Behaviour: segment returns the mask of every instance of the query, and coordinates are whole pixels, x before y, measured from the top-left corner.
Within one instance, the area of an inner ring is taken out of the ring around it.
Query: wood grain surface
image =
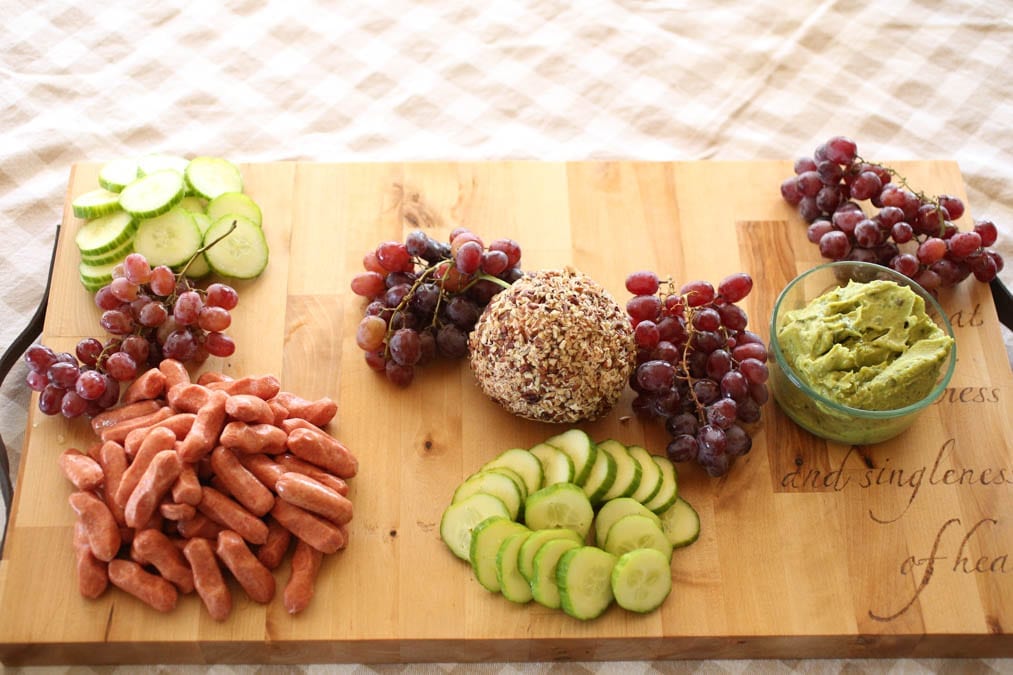
[[[223,624],[211,620],[195,596],[184,597],[173,612],[160,615],[118,590],[90,602],[76,592],[69,488],[57,467],[57,456],[68,446],[85,447],[91,439],[85,422],[45,417],[32,408],[0,579],[0,658],[7,665],[44,663],[319,662],[1013,655],[1013,428],[1010,415],[1013,384],[988,287],[969,281],[940,298],[955,325],[959,360],[951,386],[908,432],[895,440],[862,449],[822,441],[797,428],[772,402],[765,406],[752,451],[723,479],[710,479],[696,467],[680,466],[680,491],[702,515],[702,537],[673,558],[674,591],[660,610],[640,617],[614,606],[599,620],[583,623],[533,603],[520,607],[484,590],[439,540],[438,522],[455,486],[484,461],[510,447],[533,445],[562,429],[512,417],[481,395],[465,361],[427,366],[409,389],[396,389],[366,367],[353,339],[363,303],[348,290],[365,251],[421,227],[439,238],[464,225],[486,238],[511,237],[522,243],[524,269],[578,267],[626,302],[623,278],[634,269],[654,269],[681,282],[749,271],[757,284],[743,305],[763,338],[776,295],[793,276],[821,261],[798,216],[779,197],[777,186],[791,171],[791,162],[373,164],[276,163],[242,165],[246,189],[261,205],[272,258],[262,278],[236,285],[242,298],[229,331],[240,347],[234,357],[204,364],[232,375],[277,374],[286,388],[305,397],[332,396],[341,406],[330,430],[358,456],[361,468],[351,487],[355,510],[348,549],[326,558],[310,608],[292,618],[277,598],[267,606],[253,603],[234,585],[235,611]],[[76,220],[66,206],[43,341],[62,350],[99,331],[97,309],[77,281]],[[666,440],[662,426],[631,417],[629,392],[606,418],[582,426],[595,439],[612,437],[662,454]],[[955,162],[897,163],[910,182],[929,193],[965,194]],[[72,169],[67,199],[95,187],[98,163],[81,163]],[[287,579],[287,561],[276,574]]]

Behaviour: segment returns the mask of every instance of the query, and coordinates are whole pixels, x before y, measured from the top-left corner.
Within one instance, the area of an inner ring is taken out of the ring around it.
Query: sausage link
[[[96,558],[91,549],[85,527],[79,518],[75,523],[73,539],[74,543],[76,563],[76,572],[79,592],[83,596],[90,599],[96,599],[104,593],[109,583],[107,568],[107,563]]]
[[[242,537],[237,533],[231,530],[224,530],[218,535],[216,552],[219,558],[228,568],[250,598],[256,602],[263,604],[269,603],[273,599],[275,591],[275,580],[269,569],[262,564],[250,550]]]
[[[275,397],[280,390],[280,381],[274,375],[264,375],[262,376],[247,376],[230,381],[212,382],[207,385],[210,389],[223,391],[230,395],[243,394],[249,394],[267,400]]]
[[[266,541],[268,529],[266,524],[259,518],[255,516],[237,502],[212,487],[203,487],[202,492],[202,498],[198,506],[198,510],[212,520],[228,529],[234,530],[250,543],[259,545]]]
[[[212,618],[218,621],[224,621],[230,613],[232,608],[231,594],[225,582],[210,540],[198,537],[189,540],[184,547],[183,553],[191,567],[196,591]]]
[[[296,429],[288,435],[287,446],[292,453],[298,457],[327,470],[342,478],[350,478],[357,474],[358,461],[345,446],[325,432],[319,430],[301,429]]]
[[[118,525],[112,513],[106,504],[93,493],[79,491],[72,493],[69,497],[69,502],[81,521],[88,538],[89,546],[97,559],[107,562],[112,560],[117,554],[122,543],[122,539]]]
[[[109,579],[112,584],[130,594],[160,612],[168,612],[175,608],[178,596],[176,589],[170,582],[159,576],[145,571],[137,562],[121,559],[115,559],[110,562],[108,566]]]
[[[95,434],[100,435],[103,430],[129,419],[147,415],[156,411],[162,407],[162,402],[154,400],[149,400],[116,407],[103,412],[92,418],[90,424]]]
[[[310,463],[300,459],[288,452],[277,456],[277,461],[285,470],[305,474],[330,488],[339,494],[347,497],[349,490],[348,482]]]
[[[272,399],[266,402],[271,409],[274,416],[273,423],[276,426],[280,426],[283,421],[288,418],[288,410],[275,399]]]
[[[166,377],[163,372],[155,368],[150,368],[137,377],[126,389],[121,399],[122,403],[128,404],[143,400],[149,400],[159,398],[165,393]]]
[[[136,429],[153,426],[171,416],[173,412],[171,408],[167,406],[162,406],[157,410],[149,414],[125,420],[114,425],[106,428],[100,433],[101,440],[106,441],[113,440],[122,443],[130,432]]]
[[[163,427],[171,429],[174,433],[178,441],[184,439],[189,432],[196,418],[196,413],[176,413],[153,426],[159,428]]]
[[[275,398],[288,412],[288,417],[304,419],[318,427],[322,427],[328,424],[334,417],[337,411],[337,404],[330,397],[325,397],[311,401],[290,392],[282,391]]]
[[[118,504],[125,507],[128,500],[153,459],[159,453],[173,448],[176,441],[175,435],[169,429],[161,428],[151,429],[140,445],[132,461],[124,472],[116,491],[115,498]]]
[[[300,428],[314,430],[319,430],[317,427],[305,419],[296,417],[283,419],[278,425],[288,434],[290,434],[296,429]]]
[[[109,441],[102,444],[98,454],[105,478],[103,490],[103,497],[108,507],[119,525],[125,525],[125,521],[122,503],[118,502],[116,497],[119,485],[128,466],[126,454],[122,445],[113,441]]]
[[[197,411],[197,416],[187,436],[182,440],[178,450],[181,459],[188,462],[194,462],[212,451],[217,441],[225,423],[225,402],[228,397],[224,394],[216,393],[209,397],[208,401]]]
[[[273,490],[275,484],[278,478],[286,471],[286,468],[269,456],[261,454],[246,455],[238,455],[239,462],[252,473],[264,485]]]
[[[194,506],[200,503],[202,488],[195,469],[193,465],[189,464],[184,464],[178,477],[171,490],[173,500],[178,503]]]
[[[267,521],[268,533],[267,541],[259,547],[256,554],[259,561],[270,570],[276,569],[281,563],[289,548],[292,537],[291,532],[283,526],[276,519],[268,517]]]
[[[287,472],[276,482],[275,489],[280,498],[292,504],[323,517],[338,525],[346,523],[352,519],[353,509],[352,502],[343,496],[310,477],[296,472]]]
[[[207,402],[211,395],[211,390],[200,384],[185,382],[174,386],[167,390],[167,402],[177,413],[197,413],[202,406]]]
[[[275,414],[270,405],[259,397],[248,394],[236,394],[230,396],[226,402],[226,412],[230,418],[251,424],[274,424]]]
[[[126,525],[137,528],[143,527],[157,512],[158,506],[162,499],[169,491],[181,472],[182,464],[177,453],[173,450],[166,450],[159,453],[154,457],[127,501],[124,510]]]
[[[167,501],[163,501],[159,506],[159,513],[165,520],[177,521],[190,520],[197,516],[196,507],[190,504]]]
[[[346,545],[346,535],[339,527],[328,521],[283,500],[278,499],[270,514],[294,534],[293,535],[325,554],[335,553]]]
[[[59,465],[66,478],[80,491],[91,491],[96,490],[104,484],[104,473],[100,464],[91,457],[74,448],[68,448],[59,456]]]
[[[136,562],[143,564],[149,564],[155,567],[164,578],[172,583],[181,593],[188,594],[194,590],[193,574],[180,549],[163,533],[154,529],[144,529],[135,534],[131,548],[131,555]]]
[[[177,521],[176,528],[180,535],[185,539],[198,538],[215,539],[220,531],[225,528],[198,511],[193,518]]]
[[[174,359],[163,359],[159,364],[158,369],[165,375],[166,379],[165,387],[166,391],[179,384],[190,383],[191,379],[188,371],[184,365],[179,361]]]
[[[283,593],[283,603],[287,611],[291,614],[295,614],[305,609],[313,597],[315,581],[319,571],[323,557],[322,553],[299,539],[296,544],[292,559],[290,576]]]
[[[99,454],[104,441],[97,440],[88,446],[87,450],[84,454],[97,461],[99,461]]]
[[[205,371],[199,375],[196,382],[199,384],[206,386],[213,382],[231,381],[235,378],[222,373],[214,371]]]
[[[240,463],[235,453],[230,449],[223,446],[217,446],[211,455],[211,465],[217,477],[221,479],[230,494],[253,514],[258,516],[262,516],[269,512],[273,505],[275,500],[271,491]]]
[[[249,424],[239,421],[232,421],[224,426],[219,441],[221,445],[238,450],[246,454],[253,454],[260,453],[275,454],[283,451],[287,440],[287,435],[282,429],[271,424]]]

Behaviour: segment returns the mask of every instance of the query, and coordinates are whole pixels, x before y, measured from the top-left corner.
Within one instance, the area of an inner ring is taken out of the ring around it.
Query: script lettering
[[[1007,551],[995,555],[982,555],[972,558],[968,550],[972,538],[981,530],[999,525],[999,520],[992,518],[983,518],[967,529],[960,541],[955,553],[952,557],[953,563],[951,567],[937,567],[937,563],[949,560],[951,556],[944,555],[944,536],[950,528],[962,526],[962,521],[958,518],[950,518],[940,527],[933,542],[931,550],[926,557],[909,556],[900,563],[899,571],[902,576],[921,574],[912,597],[896,611],[889,614],[879,614],[870,609],[867,614],[876,621],[888,622],[898,618],[910,609],[930,583],[936,573],[947,570],[959,574],[1005,574],[1013,572]]]
[[[947,387],[934,403],[935,406],[941,403],[958,404],[975,404],[998,403],[1000,400],[1000,389],[997,387]]]
[[[971,311],[969,315],[965,315],[966,309],[959,310],[950,316],[950,323],[959,328],[974,327],[979,327],[984,324],[984,320],[981,314],[981,308],[980,303],[976,303]]]

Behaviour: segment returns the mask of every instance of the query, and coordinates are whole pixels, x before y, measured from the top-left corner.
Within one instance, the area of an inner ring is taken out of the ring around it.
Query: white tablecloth
[[[749,3],[625,0],[484,2],[265,2],[81,2],[6,0],[0,27],[0,348],[6,348],[29,319],[43,292],[50,253],[72,162],[163,153],[223,155],[237,161],[484,160],[511,158],[554,160],[617,158],[660,160],[795,158],[836,133],[853,137],[865,157],[877,160],[956,159],[963,173],[971,215],[996,220],[1006,259],[1013,262],[1013,28],[1009,2],[906,0],[888,3],[753,0]],[[844,672],[1000,671],[1013,669],[1013,661],[832,661],[621,663],[630,672],[742,672],[746,670]],[[0,427],[16,471],[29,397],[20,363],[0,389]],[[491,665],[481,672],[553,670],[549,664]],[[474,671],[474,666],[422,666],[421,672]],[[611,672],[621,664],[580,664],[592,672]],[[213,672],[269,672],[273,669],[218,667]],[[365,671],[415,671],[410,665]],[[1013,265],[1001,277],[1013,286]]]

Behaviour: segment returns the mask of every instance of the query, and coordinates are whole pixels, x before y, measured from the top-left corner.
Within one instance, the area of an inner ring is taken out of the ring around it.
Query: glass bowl
[[[846,286],[850,281],[867,282],[879,279],[888,280],[910,288],[925,300],[925,312],[949,336],[953,338],[952,326],[936,299],[916,282],[889,268],[871,263],[842,261],[820,265],[798,276],[783,289],[774,306],[770,326],[770,384],[773,395],[784,412],[800,426],[815,435],[833,441],[855,445],[873,444],[897,436],[911,425],[923,409],[939,397],[951,379],[956,364],[956,344],[952,345],[948,356],[941,364],[936,382],[929,393],[919,400],[899,408],[883,410],[873,410],[851,407],[815,390],[796,370],[782,348],[778,335],[788,312],[805,307],[814,299],[839,286]]]

